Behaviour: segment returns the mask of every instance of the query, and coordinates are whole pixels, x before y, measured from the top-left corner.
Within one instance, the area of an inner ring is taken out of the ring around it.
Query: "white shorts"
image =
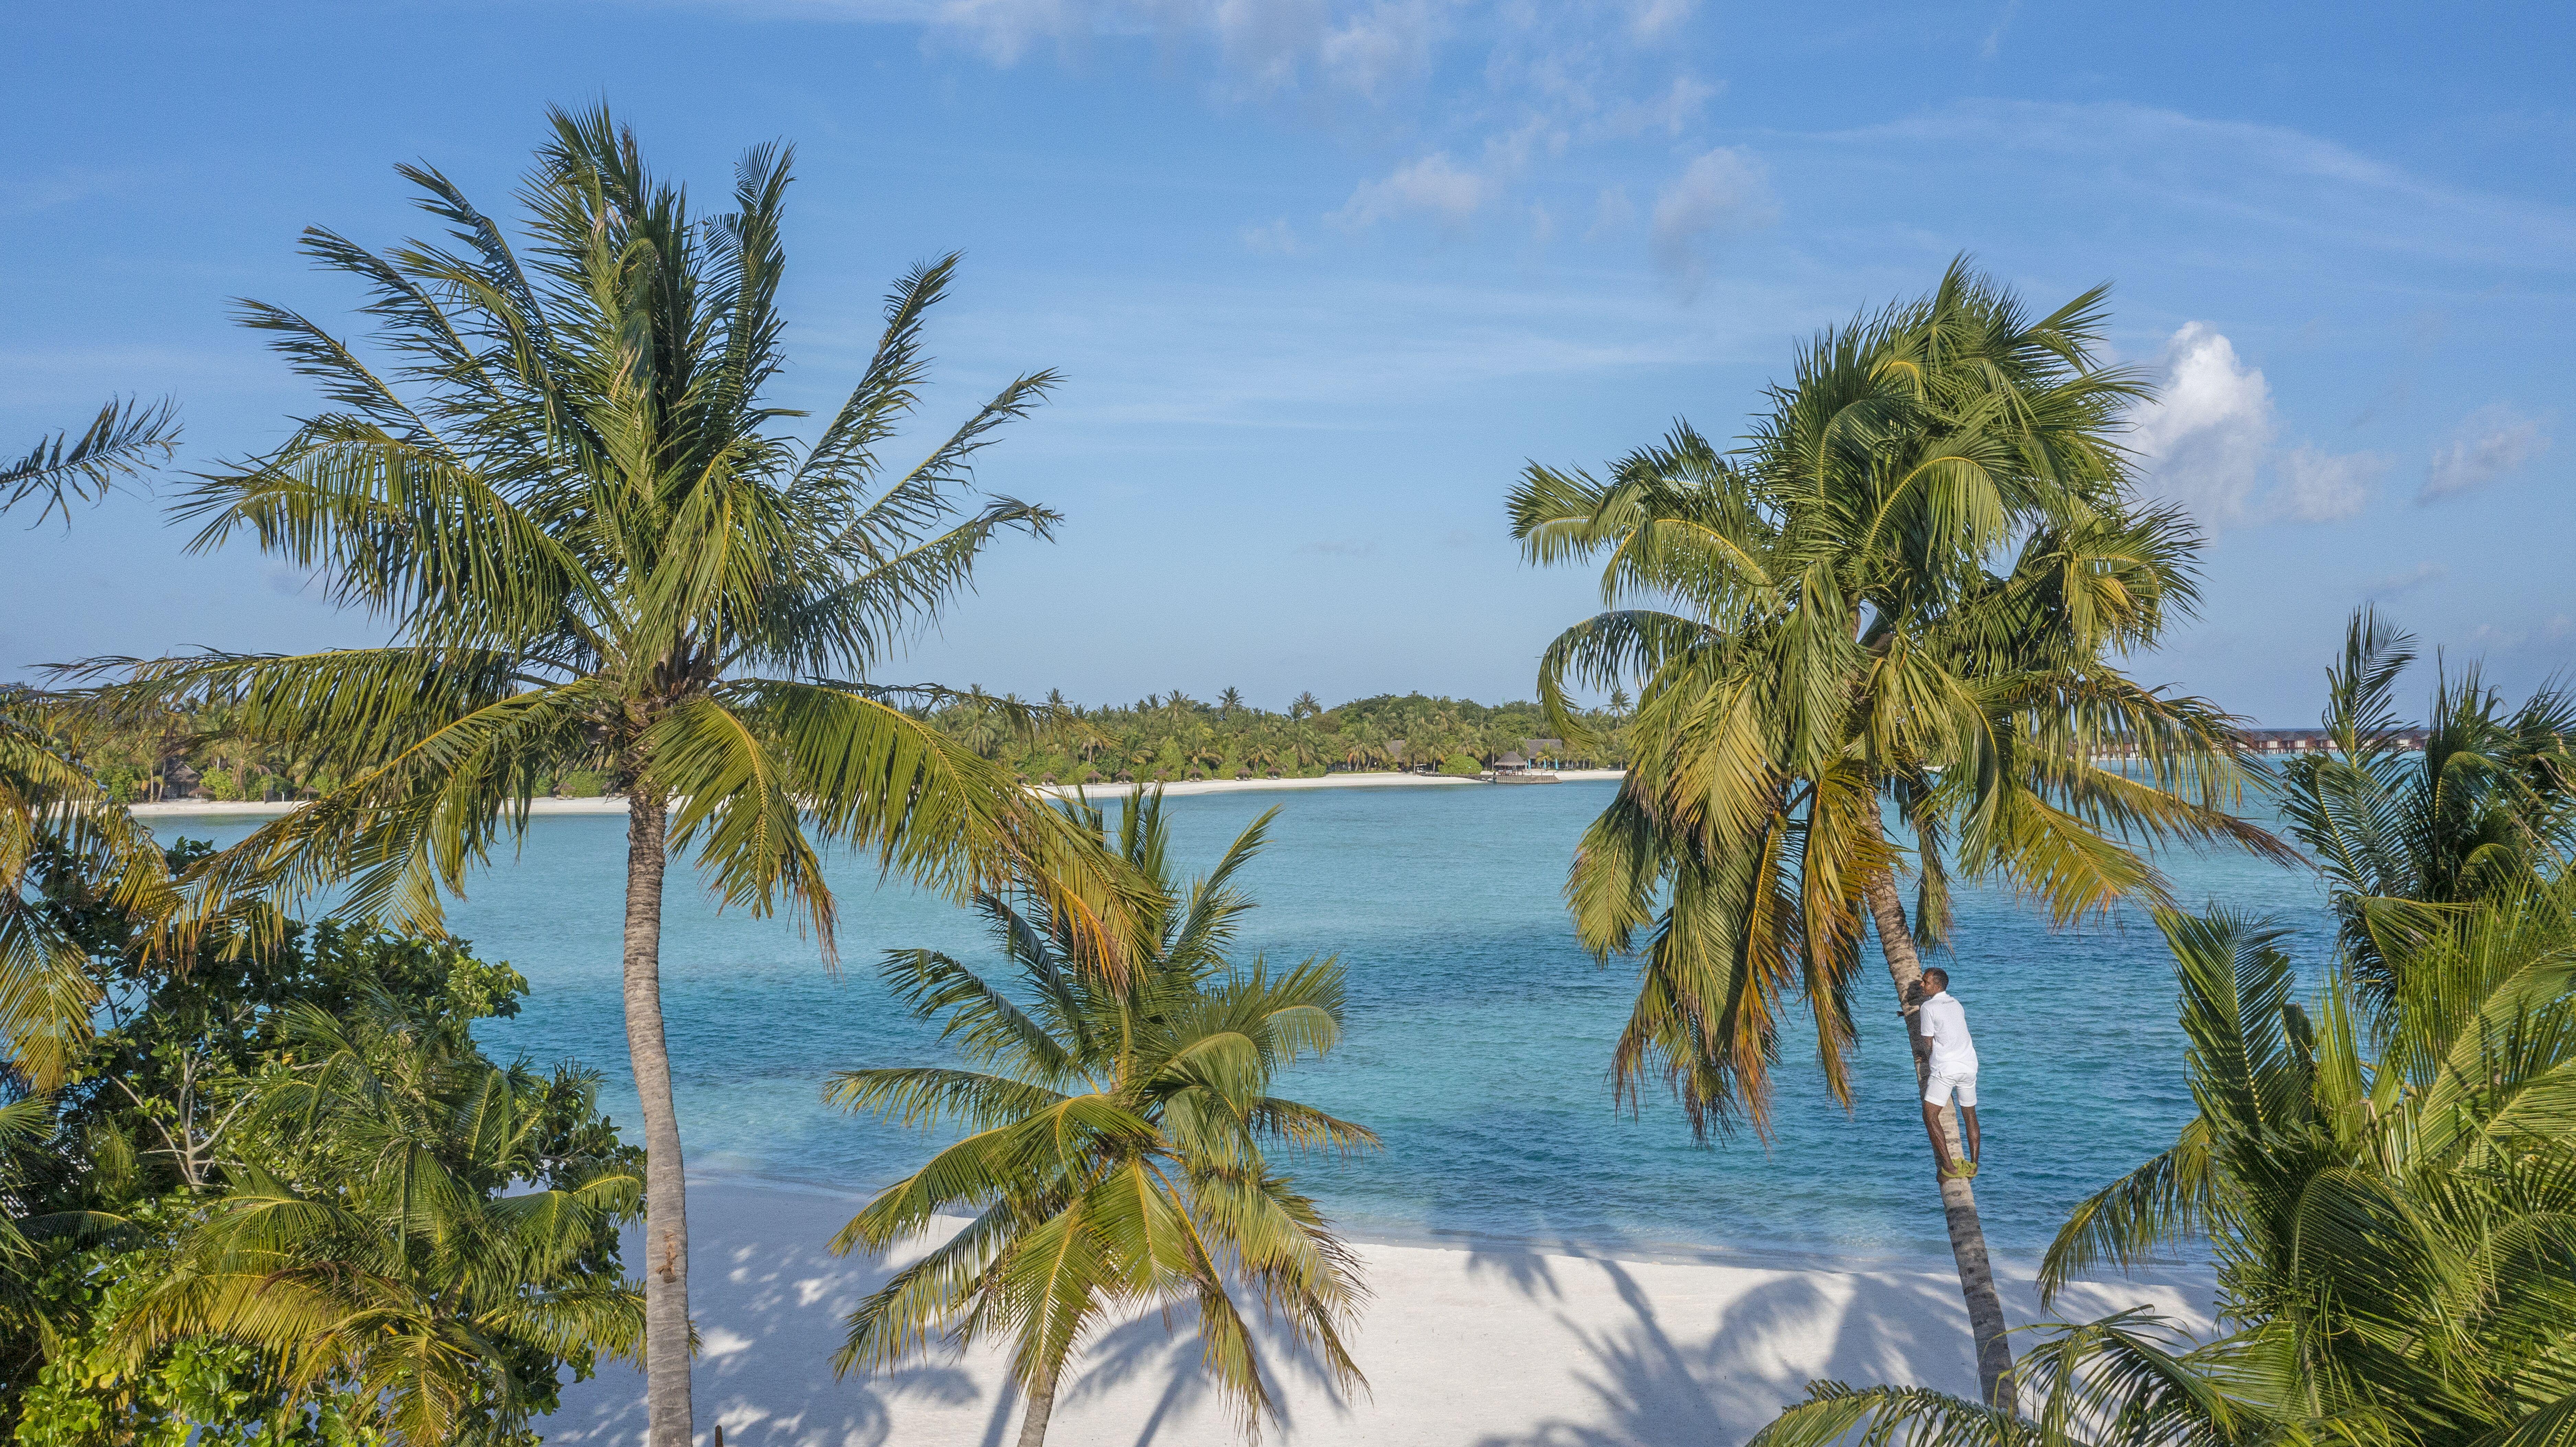
[[[1974,1109],[1977,1105],[1976,1083],[1977,1071],[1971,1069],[1959,1074],[1947,1074],[1936,1071],[1929,1075],[1924,1098],[1926,1103],[1938,1106],[1949,1104],[1955,1090],[1959,1106]]]

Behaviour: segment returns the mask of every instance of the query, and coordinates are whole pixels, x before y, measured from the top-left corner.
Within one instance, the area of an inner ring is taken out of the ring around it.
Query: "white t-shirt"
[[[1945,990],[1922,1002],[1918,1014],[1918,1031],[1932,1043],[1928,1066],[1933,1074],[1956,1076],[1976,1073],[1978,1060],[1967,1025],[1963,1006]]]

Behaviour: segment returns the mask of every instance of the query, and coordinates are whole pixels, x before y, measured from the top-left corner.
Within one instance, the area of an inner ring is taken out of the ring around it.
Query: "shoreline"
[[[1466,786],[1489,782],[1473,778],[1381,772],[1328,774],[1318,778],[1178,781],[1163,785],[1166,798],[1223,793],[1355,788]],[[241,801],[179,800],[131,804],[128,812],[138,819],[209,817],[282,817],[306,801]],[[624,795],[593,798],[542,798],[531,801],[531,815],[624,815],[628,806]],[[1030,792],[1065,800],[1083,794],[1092,799],[1122,798],[1141,786],[1132,783],[1091,785],[1030,785]],[[1566,770],[1555,773],[1558,782],[1594,782],[1622,778],[1621,770]]]
[[[1281,1415],[1264,1438],[1292,1445],[1364,1442],[1373,1447],[1543,1447],[1742,1442],[1819,1379],[1919,1384],[1974,1395],[1977,1379],[1956,1274],[1845,1257],[1794,1268],[1480,1242],[1390,1244],[1351,1237],[1370,1299],[1346,1339],[1369,1389],[1349,1394],[1255,1320]],[[883,1261],[829,1255],[824,1245],[864,1198],[829,1188],[703,1177],[691,1180],[692,1312],[704,1343],[692,1379],[700,1424],[745,1447],[842,1447],[849,1443],[960,1447],[1006,1440],[1019,1415],[1002,1349],[936,1352],[891,1372],[833,1374],[848,1311],[931,1243],[921,1239]],[[1066,1381],[1049,1434],[1050,1447],[1183,1447],[1235,1439],[1228,1406],[1204,1384],[1187,1306],[1105,1319]],[[2209,1330],[2213,1280],[2076,1282],[2043,1314],[2026,1270],[1997,1264],[2009,1322],[2092,1319],[2133,1305],[2153,1306],[2197,1334]],[[565,1387],[560,1410],[535,1424],[551,1443],[614,1447],[643,1440],[642,1376],[611,1360],[591,1380]]]

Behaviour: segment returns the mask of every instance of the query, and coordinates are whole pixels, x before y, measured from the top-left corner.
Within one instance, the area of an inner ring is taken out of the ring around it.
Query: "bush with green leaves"
[[[47,903],[62,934],[80,944],[101,1003],[99,1028],[59,1093],[17,1099],[0,1118],[0,1197],[27,1249],[0,1253],[0,1435],[28,1447],[209,1444],[534,1443],[527,1423],[553,1406],[565,1372],[586,1376],[601,1353],[629,1354],[640,1336],[640,1299],[618,1269],[617,1228],[636,1214],[640,1159],[596,1108],[597,1077],[568,1065],[549,1071],[488,1060],[472,1040],[473,1021],[515,1014],[528,985],[508,964],[479,960],[468,947],[320,925],[283,925],[258,949],[250,937],[210,933],[178,957],[145,948],[159,937],[110,905],[69,887]],[[181,871],[204,851],[183,844],[170,860]]]
[[[1460,754],[1450,756],[1443,761],[1440,771],[1445,775],[1463,777],[1476,777],[1485,772],[1484,766],[1472,756]]]

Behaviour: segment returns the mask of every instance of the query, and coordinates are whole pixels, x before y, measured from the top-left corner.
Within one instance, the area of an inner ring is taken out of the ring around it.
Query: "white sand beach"
[[[1975,1375],[1956,1275],[1931,1263],[1799,1269],[1460,1242],[1457,1246],[1365,1245],[1359,1249],[1374,1297],[1351,1344],[1370,1390],[1345,1400],[1307,1363],[1275,1356],[1282,1421],[1264,1442],[1418,1447],[1733,1447],[1821,1376],[1853,1382],[1913,1382],[1975,1394]],[[702,1444],[718,1423],[739,1447],[1001,1447],[1018,1427],[1002,1353],[983,1349],[881,1376],[835,1380],[830,1365],[849,1311],[890,1267],[828,1254],[824,1244],[856,1208],[857,1199],[736,1180],[692,1185],[693,1303],[704,1345],[694,1382]],[[1184,1311],[1127,1321],[1096,1338],[1058,1406],[1049,1441],[1062,1447],[1208,1447],[1238,1439],[1226,1407],[1203,1384]],[[550,1443],[640,1443],[645,1422],[639,1373],[612,1362],[593,1380],[572,1387],[541,1429]],[[2060,1296],[2051,1317],[2081,1320],[2142,1303],[2204,1330],[2212,1292],[2204,1282],[2081,1284]],[[2026,1274],[2006,1283],[2006,1308],[2016,1324],[2042,1319]]]
[[[1354,788],[1471,786],[1485,782],[1476,779],[1388,772],[1330,774],[1319,778],[1179,781],[1164,785],[1166,796],[1175,797],[1200,794]],[[294,810],[296,801],[244,801],[178,800],[132,804],[129,811],[138,818],[235,817],[276,817]],[[590,815],[627,813],[627,800],[621,796],[600,798],[542,798],[532,801],[531,812],[538,815]],[[1132,792],[1138,785],[1110,783],[1079,790],[1073,785],[1033,786],[1035,792],[1070,798],[1079,791],[1094,799],[1115,799]],[[1620,770],[1574,770],[1556,772],[1555,779],[1566,782],[1621,778]]]

